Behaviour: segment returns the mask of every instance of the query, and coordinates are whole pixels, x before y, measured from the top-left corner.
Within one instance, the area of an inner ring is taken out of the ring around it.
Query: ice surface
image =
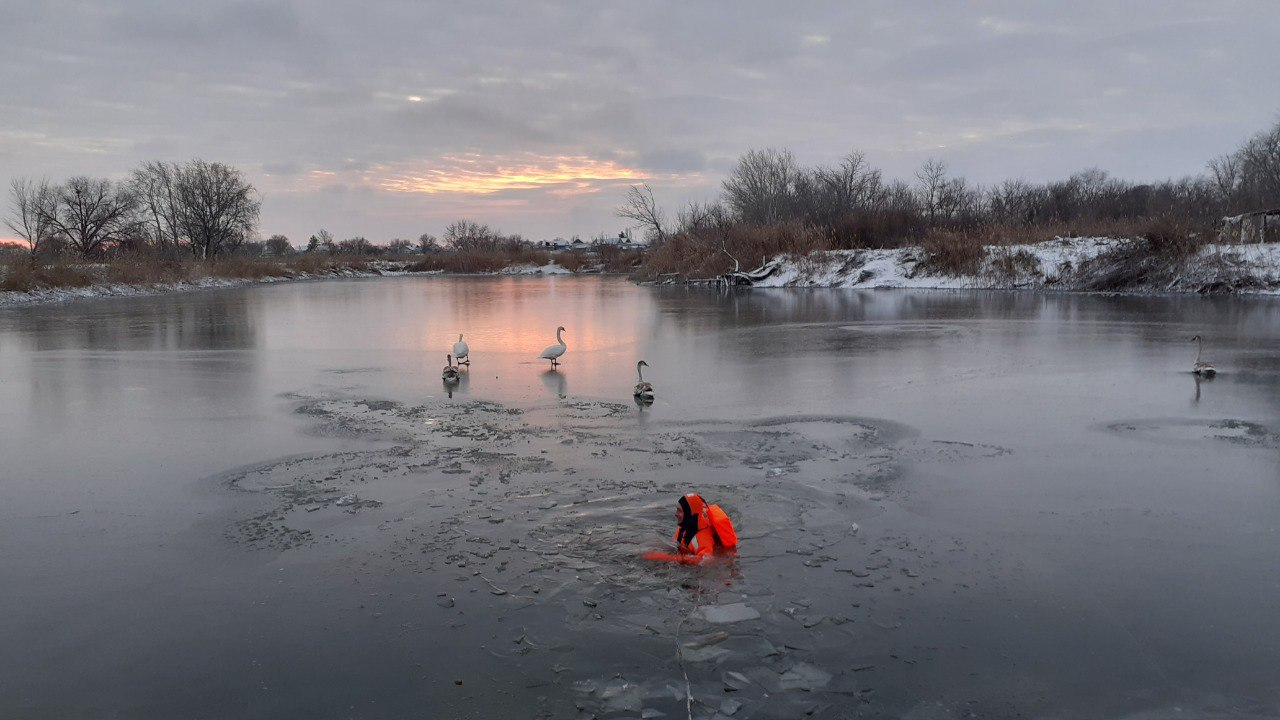
[[[692,613],[692,617],[700,619],[712,624],[730,624],[760,618],[759,612],[743,603],[732,603],[724,605],[704,606],[697,609]]]
[[[832,674],[806,663],[798,663],[789,670],[781,675],[779,680],[781,688],[785,690],[796,689],[811,691],[825,688],[832,679]]]

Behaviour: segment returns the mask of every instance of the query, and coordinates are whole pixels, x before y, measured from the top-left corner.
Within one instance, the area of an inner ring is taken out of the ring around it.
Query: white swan
[[[447,365],[443,368],[441,378],[446,382],[457,382],[460,378],[460,372],[458,367],[453,365],[453,358],[451,355],[447,355]]]
[[[561,333],[565,331],[565,327],[559,326],[556,333],[557,344],[546,348],[539,357],[541,359],[549,359],[553,368],[558,365],[558,359],[567,351],[567,346],[561,338]]]
[[[643,380],[641,368],[647,366],[647,362],[642,360],[637,363],[637,370],[638,382],[635,386],[633,394],[635,397],[644,401],[652,402],[655,396],[653,386],[649,383]]]
[[[469,365],[469,348],[467,343],[463,342],[463,334],[460,333],[458,340],[453,346],[453,355],[457,360],[460,365],[464,364]]]
[[[1193,373],[1197,375],[1209,377],[1216,375],[1216,369],[1210,362],[1201,360],[1202,350],[1202,339],[1200,335],[1196,335],[1191,340],[1198,343],[1198,349],[1196,361],[1193,367]]]

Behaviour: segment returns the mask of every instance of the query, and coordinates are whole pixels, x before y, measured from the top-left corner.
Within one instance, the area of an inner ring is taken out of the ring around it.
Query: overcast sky
[[[1200,174],[1209,160],[1280,120],[1280,1],[858,2],[536,1],[430,3],[418,0],[126,1],[0,0],[0,184],[23,175],[59,181],[76,174],[121,178],[141,161],[203,159],[236,165],[263,194],[262,235],[284,233],[298,246],[321,227],[341,238],[362,235],[376,242],[440,232],[453,219],[467,218],[534,239],[617,233],[624,225],[613,213],[629,184],[647,180],[665,207],[713,199],[736,157],[753,148],[789,147],[804,165],[831,164],[856,149],[890,178],[910,179],[921,162],[935,157],[972,182],[1058,179],[1091,166],[1132,181]]]

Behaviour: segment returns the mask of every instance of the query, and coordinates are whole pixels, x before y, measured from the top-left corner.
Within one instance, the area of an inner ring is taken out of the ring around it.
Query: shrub
[[[986,252],[981,234],[937,229],[930,231],[922,241],[921,246],[924,257],[919,264],[919,270],[928,274],[958,276],[978,274]]]
[[[1205,239],[1211,235],[1203,230],[1197,230],[1166,219],[1158,219],[1151,222],[1142,234],[1147,250],[1153,254],[1170,259],[1184,259],[1194,256],[1205,243]]]
[[[728,224],[681,231],[671,236],[645,254],[642,266],[638,269],[637,276],[643,279],[654,279],[666,275],[680,275],[691,278],[707,278],[719,275],[734,269],[734,260],[738,260],[738,270],[752,270],[778,255],[803,257],[817,251],[833,249],[830,233],[795,222],[787,222],[762,226]]]
[[[557,265],[571,272],[576,273],[594,267],[598,262],[586,252],[567,250],[563,250],[558,253],[553,258]]]
[[[248,279],[259,279],[271,277],[287,277],[291,274],[283,263],[255,258],[231,257],[210,262],[205,266],[210,277]]]
[[[603,272],[616,273],[632,272],[640,265],[644,257],[644,251],[639,248],[627,248],[612,244],[599,244],[596,250]]]
[[[1039,261],[1034,254],[1024,248],[1015,250],[1006,246],[1000,246],[988,252],[991,257],[991,270],[995,275],[1008,279],[1014,279],[1039,273],[1040,269]]]
[[[924,233],[924,220],[915,212],[887,210],[866,210],[847,214],[834,223],[831,229],[832,240],[835,247],[843,249],[878,248],[895,248],[911,244]]]
[[[197,264],[193,259],[187,258],[164,257],[144,255],[140,256],[130,255],[107,263],[105,274],[105,281],[114,283],[142,285],[149,284],[172,284],[188,281],[193,277]]]
[[[432,253],[411,266],[409,270],[414,272],[439,271],[454,273],[476,273],[497,272],[514,265],[531,264],[539,266],[549,264],[551,257],[548,251],[519,244],[512,247],[501,248],[495,247],[471,247],[450,252]]]
[[[72,287],[86,287],[92,284],[96,278],[93,267],[80,264],[61,259],[50,262],[44,260],[26,257],[6,259],[3,264],[3,279],[0,283],[0,290],[23,292],[42,289]]]

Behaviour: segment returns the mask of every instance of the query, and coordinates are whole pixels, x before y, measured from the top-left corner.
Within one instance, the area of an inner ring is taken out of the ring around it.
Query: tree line
[[[13,180],[10,187],[11,210],[4,223],[26,243],[32,255],[74,252],[85,258],[101,257],[109,250],[153,250],[162,253],[187,253],[202,259],[212,259],[236,250],[255,236],[260,213],[261,197],[240,171],[226,164],[195,159],[184,163],[147,162],[132,171],[128,179],[120,181],[78,175],[58,184],[24,177]]]
[[[1017,242],[1048,228],[1064,234],[1104,234],[1118,227],[1138,227],[1144,222],[1171,223],[1202,239],[1210,238],[1224,216],[1280,208],[1280,123],[1244,142],[1236,151],[1208,162],[1208,173],[1153,183],[1127,182],[1093,167],[1062,180],[1040,183],[1014,179],[984,187],[952,174],[944,161],[931,159],[917,170],[912,181],[886,179],[860,152],[852,152],[832,166],[802,167],[786,149],[752,150],[741,156],[721,185],[721,196],[709,202],[688,204],[671,219],[656,201],[647,183],[631,187],[616,214],[645,229],[653,244],[654,255],[667,264],[654,271],[678,271],[695,259],[719,257],[715,262],[698,260],[706,272],[740,258],[758,261],[761,253],[806,251],[810,249],[894,247],[917,243],[940,234],[971,236],[984,232]]]

